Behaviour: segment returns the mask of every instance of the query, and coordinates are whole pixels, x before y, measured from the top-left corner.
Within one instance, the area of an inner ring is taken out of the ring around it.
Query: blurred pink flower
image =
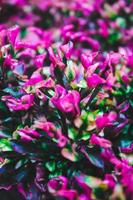
[[[102,84],[106,83],[104,82],[106,81],[97,74],[93,74],[92,76],[88,76],[87,79],[87,84],[89,88],[94,88],[99,85]]]

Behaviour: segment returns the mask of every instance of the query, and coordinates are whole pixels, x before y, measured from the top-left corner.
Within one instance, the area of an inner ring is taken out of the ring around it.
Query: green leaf
[[[68,134],[69,138],[73,139],[73,140],[77,139],[78,132],[75,130],[77,129],[75,129],[72,127],[68,129]]]
[[[12,149],[10,143],[7,139],[0,139],[0,150],[5,151],[11,151]]]
[[[47,169],[51,172],[55,171],[55,166],[56,166],[54,161],[50,161],[45,164],[45,165]]]

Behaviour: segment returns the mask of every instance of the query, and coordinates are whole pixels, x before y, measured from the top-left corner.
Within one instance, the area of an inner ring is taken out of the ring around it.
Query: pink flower
[[[28,110],[32,105],[33,107],[33,103],[34,97],[32,94],[27,94],[23,96],[19,99],[17,99],[9,95],[10,96],[4,96],[3,95],[2,100],[5,101],[10,110],[15,110],[13,111],[22,110]]]
[[[41,75],[38,70],[34,72],[30,78],[24,85],[24,87],[31,86],[33,86],[39,82],[43,80]]]
[[[91,198],[91,196],[92,190],[89,186],[85,181],[85,177],[86,178],[84,174],[82,174],[78,176],[75,176],[76,181],[81,188],[82,188],[83,192],[88,198],[88,200],[92,199]]]
[[[65,65],[62,60],[61,53],[61,52],[58,48],[58,51],[56,55],[51,47],[48,48],[49,56],[49,57],[54,67],[57,66],[58,66],[62,69],[64,69]]]
[[[31,128],[27,127],[26,127],[22,129],[20,129],[16,132],[21,136],[21,139],[28,141],[34,141],[32,140],[36,139],[40,137],[40,134],[38,132]]]
[[[70,40],[70,42],[66,44],[61,46],[60,48],[61,50],[64,54],[67,59],[70,59],[73,49],[73,44]]]
[[[73,113],[71,114],[76,115],[80,113],[79,104],[78,106],[80,99],[80,97],[79,92],[78,92],[75,90],[67,92],[61,85],[56,85],[55,90],[55,96],[51,98],[51,102],[60,110],[63,112],[68,113]]]
[[[123,165],[122,170],[122,180],[121,181],[123,185],[126,189],[126,192],[129,196],[129,193],[132,197],[131,199],[133,199],[133,187],[132,188],[133,182],[133,167],[127,165]]]
[[[43,63],[46,56],[46,54],[40,54],[42,55],[37,55],[35,58],[34,63],[37,68],[42,68],[43,67]]]
[[[117,116],[117,114],[113,112],[108,113],[110,114],[106,114],[99,116],[97,116],[96,120],[96,124],[98,129],[101,129],[107,126],[112,124],[112,122],[116,120]]]
[[[16,25],[14,26],[9,29],[8,29],[7,33],[9,41],[10,42],[12,46],[14,46],[17,40],[17,37],[20,31],[20,29],[18,25]]]
[[[93,56],[91,55],[81,54],[81,62],[84,68],[87,69],[91,64],[92,66],[93,60]]]
[[[112,65],[117,65],[119,63],[121,58],[122,58],[122,55],[119,53],[110,53],[109,58],[109,63],[110,65],[114,64]]]
[[[61,129],[57,129],[53,123],[52,122],[42,121],[38,121],[40,120],[36,121],[35,120],[34,128],[41,129],[47,133],[49,137],[53,137],[52,138],[54,137],[57,141],[59,147],[64,147],[66,144],[68,140],[62,133]]]
[[[116,183],[115,178],[112,174],[107,174],[106,173],[105,178],[103,182],[108,185],[109,188],[112,189],[114,188]]]
[[[98,24],[100,27],[99,31],[100,35],[104,37],[105,38],[107,38],[109,33],[108,28],[108,27],[105,21],[101,19],[99,19],[98,22]]]
[[[55,84],[53,79],[50,77],[46,80],[43,80],[37,83],[35,87],[38,88],[53,88]]]
[[[66,177],[62,176],[57,176],[59,177],[50,180],[48,184],[48,190],[52,193],[54,194],[57,193],[58,190],[66,189],[68,185],[68,181]]]
[[[40,129],[44,131],[49,135],[47,136],[54,137],[54,133],[56,132],[56,128],[54,124],[51,122],[46,121],[46,119],[41,119],[43,120],[39,119],[40,120],[36,120],[34,124],[34,128]]]
[[[99,145],[101,147],[106,148],[110,148],[112,145],[110,141],[106,139],[100,137],[95,134],[93,134],[90,139],[90,143],[92,144]]]
[[[48,188],[49,192],[55,196],[56,197],[63,197],[69,200],[73,200],[77,199],[77,191],[73,189],[69,189],[67,188],[68,186],[68,180],[67,178],[63,176],[59,176],[59,177],[52,179],[48,182]]]
[[[101,84],[104,84],[105,82],[106,81],[97,74],[93,74],[92,76],[87,77],[87,84],[89,88],[93,88]]]

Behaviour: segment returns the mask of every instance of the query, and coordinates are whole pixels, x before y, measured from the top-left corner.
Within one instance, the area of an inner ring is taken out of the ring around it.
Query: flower
[[[61,50],[64,54],[67,59],[71,59],[70,58],[72,54],[73,48],[73,43],[70,41],[69,43],[61,46],[60,48]]]
[[[20,99],[17,99],[11,96],[3,96],[2,100],[5,101],[10,110],[16,111],[21,110],[28,110],[32,105],[33,107],[34,97],[32,94],[25,94],[27,95],[23,95]]]
[[[95,144],[101,146],[99,147],[107,148],[111,148],[112,145],[110,141],[106,139],[96,136],[96,134],[93,134],[90,139],[90,143],[94,145]]]
[[[67,91],[60,85],[56,85],[55,90],[55,96],[51,98],[51,102],[61,111],[67,113],[72,113],[74,115],[78,115],[80,112],[79,105],[78,105],[80,100],[80,96],[78,92],[74,90],[70,91],[67,94]]]
[[[97,128],[101,129],[107,126],[112,124],[112,122],[114,122],[116,120],[117,116],[118,115],[114,112],[110,112],[109,114],[100,115],[96,117],[96,122]]]
[[[59,176],[58,178],[52,179],[49,181],[48,186],[48,190],[56,197],[63,197],[68,199],[69,200],[75,200],[73,199],[77,198],[77,194],[76,190],[66,188],[68,187],[68,182],[67,178],[63,176]]]
[[[105,80],[98,75],[96,74],[91,75],[93,76],[88,76],[87,79],[87,84],[89,88],[93,88],[101,84],[104,84],[105,82]]]
[[[17,25],[14,26],[8,29],[7,33],[9,41],[13,47],[16,43],[17,41],[17,36],[19,35],[20,31],[20,27]]]
[[[48,50],[49,54],[49,57],[54,67],[58,66],[62,69],[64,69],[65,65],[62,60],[61,53],[59,49],[58,50],[57,54],[56,55],[51,47],[50,46]]]
[[[35,58],[34,63],[37,68],[42,68],[43,67],[43,63],[46,57],[46,54],[39,54],[41,55],[37,55]]]
[[[29,141],[34,141],[32,140],[36,139],[40,137],[40,134],[38,132],[31,128],[27,127],[25,127],[25,128],[17,130],[17,132],[21,137],[22,140]]]
[[[132,157],[133,147],[133,122],[132,118],[133,108],[133,28],[131,27],[133,19],[132,15],[133,7],[132,1],[120,0],[112,1],[96,0],[51,0],[47,1],[41,0],[1,0],[0,7],[0,124],[0,188],[5,199],[10,199],[10,193],[15,194],[15,199],[62,199],[73,200],[112,199],[133,199],[133,161]]]

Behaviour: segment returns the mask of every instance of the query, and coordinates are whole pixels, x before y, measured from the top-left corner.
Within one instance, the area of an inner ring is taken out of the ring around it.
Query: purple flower
[[[77,90],[68,91],[68,92],[60,85],[56,85],[55,90],[55,96],[51,98],[51,102],[61,111],[67,113],[72,113],[74,115],[78,115],[80,112],[79,105],[80,97],[79,92],[75,91]]]
[[[32,105],[33,107],[33,103],[34,97],[32,94],[27,94],[23,96],[19,99],[17,99],[9,95],[10,96],[4,96],[3,95],[2,100],[5,101],[10,110],[15,110],[13,111],[22,110],[28,110]]]

